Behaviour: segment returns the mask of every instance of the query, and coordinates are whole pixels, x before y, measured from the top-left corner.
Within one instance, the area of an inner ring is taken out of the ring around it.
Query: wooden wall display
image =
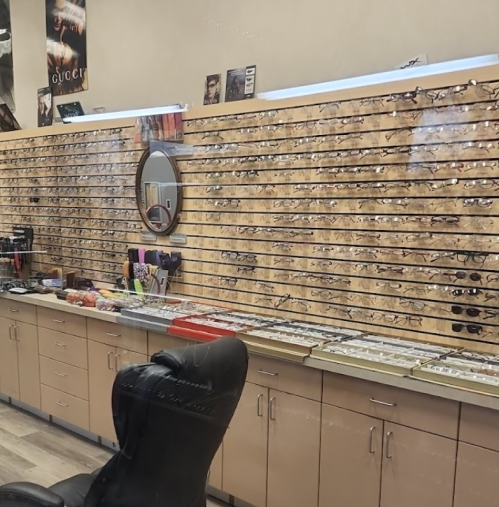
[[[226,303],[240,309],[343,326],[380,334],[423,340],[498,352],[499,337],[499,69],[495,68],[428,78],[419,81],[278,102],[251,101],[247,103],[205,107],[184,115],[185,143],[193,146],[193,154],[177,159],[184,187],[183,213],[176,231],[189,237],[186,245],[178,248],[163,237],[148,248],[182,251],[184,261],[182,279],[174,285],[177,293],[205,301]],[[53,127],[28,138],[12,135],[0,144],[2,231],[8,234],[13,223],[35,226],[37,246],[51,253],[37,262],[38,269],[53,263],[109,283],[120,273],[127,248],[141,245],[141,226],[133,192],[135,169],[145,147],[134,143],[131,122],[89,126],[87,132],[71,127]]]

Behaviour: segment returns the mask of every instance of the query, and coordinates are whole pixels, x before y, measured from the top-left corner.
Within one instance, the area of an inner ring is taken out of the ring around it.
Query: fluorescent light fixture
[[[366,86],[394,82],[446,73],[466,70],[494,65],[499,63],[499,55],[494,54],[484,56],[427,65],[425,66],[398,70],[340,80],[336,81],[267,92],[257,94],[257,99],[270,100],[276,100],[323,93],[351,89]]]
[[[188,110],[187,108],[183,108],[179,105],[171,105],[173,106],[168,106],[145,109],[132,110],[98,114],[70,117],[63,119],[64,123],[79,123],[97,121],[121,119],[164,114],[184,112]]]

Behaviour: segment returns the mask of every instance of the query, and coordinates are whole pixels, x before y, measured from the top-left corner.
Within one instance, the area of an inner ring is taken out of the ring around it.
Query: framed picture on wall
[[[12,132],[10,131],[22,130],[19,124],[15,118],[12,112],[7,104],[0,104],[0,132]]]
[[[226,101],[228,102],[254,98],[256,74],[256,66],[254,65],[243,68],[230,70],[227,72],[226,91]]]
[[[62,104],[57,105],[57,108],[61,117],[63,121],[68,118],[72,117],[83,116],[85,115],[83,108],[80,102],[74,102],[70,103]]]
[[[52,126],[53,120],[52,92],[50,87],[38,89],[37,100],[38,108],[37,106],[38,117],[38,127]]]
[[[204,99],[203,104],[205,105],[216,104],[220,103],[221,79],[221,74],[214,74],[206,77],[205,84]]]

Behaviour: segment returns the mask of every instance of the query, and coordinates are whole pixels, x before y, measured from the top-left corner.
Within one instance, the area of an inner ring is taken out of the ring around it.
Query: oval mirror
[[[149,230],[159,235],[166,235],[171,233],[179,220],[182,202],[182,190],[179,171],[173,158],[159,148],[152,147],[144,153],[139,164],[136,177],[136,194],[137,204],[143,221]]]

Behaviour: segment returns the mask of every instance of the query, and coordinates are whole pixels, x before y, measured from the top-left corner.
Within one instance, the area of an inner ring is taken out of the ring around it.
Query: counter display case
[[[479,353],[471,351],[462,351],[443,358],[432,361],[419,367],[414,370],[413,375],[419,378],[428,380],[442,384],[447,384],[464,388],[475,391],[485,392],[499,396],[499,356],[492,354]]]
[[[311,356],[331,361],[350,364],[377,370],[403,375],[410,375],[413,369],[432,360],[443,357],[456,351],[455,349],[431,344],[399,340],[381,336],[368,335],[356,337],[346,337],[338,342],[329,343],[311,351]]]

